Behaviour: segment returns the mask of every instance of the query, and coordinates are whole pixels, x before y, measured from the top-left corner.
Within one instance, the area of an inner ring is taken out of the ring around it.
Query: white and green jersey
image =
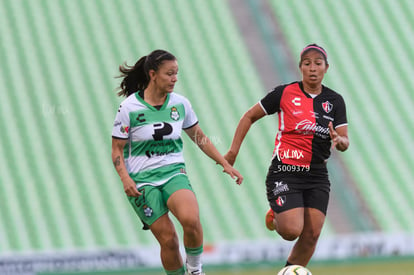
[[[144,185],[162,185],[171,178],[179,174],[185,173],[185,169],[183,153],[183,143],[181,137],[182,129],[190,128],[198,123],[197,117],[193,110],[189,101],[183,96],[174,93],[168,94],[165,102],[159,110],[145,102],[136,92],[125,99],[121,104],[115,119],[112,135],[115,138],[128,139],[128,142],[124,148],[124,157],[126,166],[129,174],[133,180],[137,183],[137,187]]]

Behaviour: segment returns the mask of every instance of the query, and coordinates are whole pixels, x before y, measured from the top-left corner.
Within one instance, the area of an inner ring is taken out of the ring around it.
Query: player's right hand
[[[141,194],[137,189],[136,184],[132,179],[131,177],[126,177],[125,179],[121,179],[123,183],[124,189],[125,192],[127,196],[136,197],[140,196]]]

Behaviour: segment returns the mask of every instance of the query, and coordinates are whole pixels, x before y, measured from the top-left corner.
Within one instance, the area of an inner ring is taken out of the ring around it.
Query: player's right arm
[[[230,163],[228,164],[234,165],[236,159],[243,141],[252,124],[267,115],[273,114],[279,111],[281,98],[286,85],[280,85],[276,87],[257,103],[250,108],[242,117],[239,122],[235,132],[231,146],[229,150],[224,157]]]
[[[230,163],[228,164],[234,165],[235,161],[240,149],[242,143],[244,139],[252,124],[258,120],[266,115],[266,114],[262,107],[257,103],[246,112],[242,117],[239,122],[235,132],[231,146],[229,150],[224,157]]]
[[[134,181],[129,175],[125,165],[123,154],[123,150],[125,145],[126,145],[127,141],[126,139],[120,139],[112,137],[112,160],[115,168],[123,184],[124,189],[125,193],[129,196],[137,197],[142,194],[137,190],[136,185]]]

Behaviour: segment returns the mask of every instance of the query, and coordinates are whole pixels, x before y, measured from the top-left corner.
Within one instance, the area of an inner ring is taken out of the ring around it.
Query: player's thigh
[[[168,208],[175,217],[182,223],[187,221],[190,222],[199,222],[199,208],[198,204],[197,199],[193,191],[188,179],[185,175],[180,175],[173,178],[164,189],[164,194],[167,200],[167,204]]]
[[[304,227],[304,207],[297,207],[278,213],[274,212],[275,219],[276,231],[283,236],[287,236],[288,235],[296,237],[301,234]]]
[[[180,189],[173,193],[170,197],[167,203],[168,207],[173,215],[177,218],[180,223],[193,222],[199,222],[199,208],[196,197],[192,191],[187,189]]]

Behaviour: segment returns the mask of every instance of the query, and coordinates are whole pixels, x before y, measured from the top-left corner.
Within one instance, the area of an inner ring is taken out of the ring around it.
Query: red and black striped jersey
[[[318,95],[314,97],[304,91],[302,82],[294,82],[289,84],[277,86],[264,97],[259,103],[267,115],[278,113],[279,123],[279,129],[275,141],[275,147],[273,153],[273,157],[285,164],[304,166],[308,166],[314,164],[324,163],[329,158],[330,154],[331,140],[328,126],[329,122],[333,123],[334,129],[346,125],[347,125],[346,108],[345,103],[342,96],[326,86],[322,86],[322,92]]]

